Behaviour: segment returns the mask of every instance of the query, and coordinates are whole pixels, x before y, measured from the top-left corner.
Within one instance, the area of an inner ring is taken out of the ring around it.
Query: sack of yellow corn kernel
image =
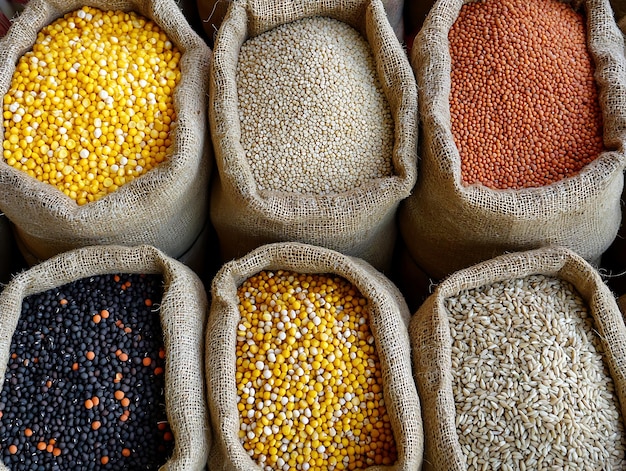
[[[412,376],[408,333],[409,311],[400,292],[387,278],[364,261],[324,248],[298,243],[276,243],[259,247],[241,258],[226,263],[212,281],[211,302],[206,333],[206,385],[214,440],[208,462],[210,470],[246,471],[266,469],[364,469],[417,470],[422,466],[423,439],[420,404]]]
[[[624,57],[624,43],[607,2],[591,0],[583,2],[564,3],[554,0],[468,2],[461,0],[443,0],[433,7],[416,39],[411,58],[419,89],[420,117],[423,129],[419,180],[412,195],[404,201],[399,212],[399,229],[416,263],[435,279],[508,251],[526,250],[549,245],[567,246],[595,265],[615,238],[620,222],[620,199],[623,183],[626,112],[626,63]]]
[[[212,161],[206,114],[208,69],[212,53],[200,37],[196,35],[173,0],[95,1],[86,7],[79,1],[36,0],[28,3],[0,43],[0,94],[3,98],[3,124],[0,128],[3,156],[0,162],[0,207],[15,226],[21,248],[32,263],[74,248],[90,245],[152,245],[177,259],[196,241],[208,218],[208,190]]]
[[[225,16],[231,0],[196,0],[197,8],[202,24],[204,30],[211,46],[213,45],[214,38]],[[390,23],[398,39],[402,42],[404,35],[404,27],[403,14],[404,0],[382,0]]]
[[[396,233],[395,215],[399,202],[408,195],[416,180],[417,94],[413,73],[405,53],[392,30],[380,0],[290,3],[273,0],[233,1],[217,35],[210,72],[209,119],[218,173],[212,188],[210,215],[219,239],[224,260],[235,258],[263,244],[281,241],[296,241],[321,246],[364,259],[381,270],[389,265]]]
[[[148,469],[201,471],[205,469],[211,439],[203,376],[204,336],[208,306],[206,291],[199,277],[188,267],[151,246],[101,246],[79,248],[57,255],[14,276],[0,295],[0,324],[3,334],[0,344],[0,385],[4,423],[0,423],[0,435],[5,448],[13,443],[15,454],[3,453],[0,469],[13,469],[13,456],[32,469],[42,466],[87,469],[107,464],[118,469]],[[20,393],[25,401],[30,413],[12,405]],[[21,390],[11,391],[15,376],[24,379]],[[30,393],[28,378],[34,375],[37,393]],[[18,414],[19,429],[7,425]]]
[[[424,461],[434,470],[503,469],[540,469],[572,466],[578,469],[623,469],[625,464],[626,438],[624,418],[626,414],[626,328],[613,294],[593,267],[569,249],[554,247],[502,255],[454,273],[438,285],[434,292],[411,318],[410,329],[414,374],[423,407],[425,439]]]

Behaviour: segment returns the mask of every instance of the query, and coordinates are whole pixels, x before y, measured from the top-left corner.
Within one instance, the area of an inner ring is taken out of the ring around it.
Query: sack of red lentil
[[[79,1],[38,0],[29,2],[0,43],[0,94],[3,98],[4,121],[0,129],[5,158],[0,159],[0,206],[14,224],[25,255],[35,262],[78,247],[92,245],[153,245],[176,259],[196,240],[208,218],[208,187],[212,161],[206,114],[210,49],[190,27],[174,0],[94,1],[87,7]]]
[[[594,268],[574,252],[564,248],[546,248],[504,255],[457,272],[442,282],[412,318],[410,328],[415,378],[423,407],[425,438],[425,462],[431,463],[434,470],[517,469],[624,469],[626,457],[626,435],[624,427],[626,392],[626,329],[614,297]]]
[[[384,276],[364,261],[327,249],[299,243],[276,243],[259,247],[242,258],[225,263],[214,279],[211,288],[212,298],[206,334],[206,383],[214,440],[208,462],[210,470],[313,469],[368,469],[415,470],[422,466],[423,437],[419,401],[412,376],[408,330],[410,313],[398,289]]]
[[[393,32],[380,0],[293,3],[271,0],[250,0],[232,3],[217,36],[210,73],[210,104],[209,119],[219,175],[212,188],[210,215],[218,236],[224,261],[238,257],[263,244],[282,241],[296,241],[321,246],[364,259],[382,270],[389,264],[397,230],[395,216],[399,202],[408,196],[416,178],[417,96],[414,77],[405,53]]]
[[[197,7],[203,28],[209,40],[209,44],[212,45],[215,36],[225,16],[231,0],[197,0]],[[404,36],[404,27],[403,14],[404,0],[383,0],[383,4],[389,21],[398,39],[402,41]]]
[[[205,470],[211,437],[209,432],[203,373],[204,336],[208,306],[205,288],[197,275],[186,266],[151,246],[93,246],[73,250],[53,257],[15,276],[0,295],[0,325],[3,335],[0,345],[0,410],[0,469],[91,469],[106,464],[118,469]]]
[[[615,238],[620,222],[620,200],[625,162],[623,129],[626,125],[626,71],[623,40],[607,1],[564,3],[554,0],[515,0],[511,2],[444,0],[434,5],[412,49],[411,60],[418,83],[421,121],[423,129],[419,180],[411,197],[404,201],[399,212],[399,229],[415,261],[430,275],[437,278],[509,251],[528,250],[552,244],[571,248],[594,265]]]

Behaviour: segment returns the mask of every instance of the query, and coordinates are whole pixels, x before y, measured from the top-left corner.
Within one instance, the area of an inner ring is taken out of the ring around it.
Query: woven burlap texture
[[[83,246],[115,244],[130,246],[144,244],[153,245],[172,257],[178,257],[190,247],[204,226],[208,212],[208,189],[212,160],[206,113],[208,89],[208,70],[212,52],[200,37],[194,32],[173,0],[92,0],[87,4],[104,10],[134,11],[157,23],[181,52],[181,80],[175,91],[174,102],[177,119],[173,130],[171,151],[164,162],[145,174],[99,200],[81,206],[51,185],[43,183],[12,167],[0,158],[0,208],[15,225],[20,244],[29,259],[43,260],[59,253]],[[0,40],[0,96],[4,96],[9,89],[16,63],[21,56],[32,48],[39,30],[56,19],[86,4],[82,0],[32,0],[15,20],[8,34]],[[4,135],[4,128],[0,125],[0,141]]]
[[[415,72],[419,91],[420,118],[423,135],[421,141],[419,177],[413,194],[402,203],[399,212],[400,232],[414,260],[431,276],[438,278],[508,251],[528,250],[549,245],[570,247],[594,265],[615,238],[620,222],[620,200],[625,162],[624,145],[626,138],[626,68],[623,39],[613,17],[608,1],[589,0],[583,4],[587,15],[588,46],[596,68],[595,73],[604,122],[604,143],[607,150],[577,175],[544,187],[519,190],[493,190],[481,185],[464,186],[461,177],[460,157],[451,130],[449,104],[451,60],[448,45],[448,33],[466,0],[441,0],[434,5],[417,37],[411,52],[411,63]]]
[[[215,34],[221,23],[232,0],[197,0],[197,4],[201,19],[203,23],[203,28],[212,41]],[[404,0],[382,0],[389,21],[397,37],[400,41],[404,41],[404,27],[403,14]]]
[[[569,249],[552,247],[503,255],[455,273],[442,282],[411,319],[410,330],[415,378],[423,407],[425,442],[424,460],[432,470],[459,471],[468,469],[460,446],[455,423],[456,411],[452,388],[451,339],[448,314],[443,304],[447,298],[459,295],[461,291],[479,288],[492,283],[540,274],[561,279],[571,283],[587,305],[599,337],[603,339],[604,357],[609,369],[621,407],[622,416],[626,416],[626,328],[614,296],[595,269],[578,255]]]
[[[203,332],[206,322],[208,303],[204,286],[198,277],[186,266],[151,246],[93,246],[78,249],[55,256],[15,276],[0,294],[0,378],[4,378],[10,353],[11,340],[21,313],[23,298],[91,276],[120,273],[159,274],[164,278],[165,288],[160,307],[160,316],[166,354],[165,363],[165,398],[168,421],[174,436],[174,452],[160,471],[199,471],[205,468],[210,442],[209,422],[204,389],[203,368],[204,343]],[[0,463],[0,470],[7,470],[5,466]]]
[[[337,274],[352,283],[367,298],[370,308],[370,328],[375,339],[382,372],[385,403],[390,417],[398,452],[398,462],[390,467],[369,467],[367,471],[418,470],[422,465],[423,435],[420,405],[411,370],[410,346],[407,328],[410,314],[401,294],[390,281],[366,262],[331,250],[299,243],[277,243],[263,246],[238,259],[224,265],[214,279],[211,288],[211,303],[206,338],[206,379],[208,400],[214,439],[208,462],[210,471],[260,471],[243,447],[238,436],[240,425],[235,377],[236,365],[236,332],[240,317],[238,307],[237,288],[249,277],[263,270],[286,270],[302,273]]]
[[[291,2],[276,0],[243,0],[232,2],[216,39],[210,74],[210,98],[209,119],[219,177],[215,179],[211,194],[210,215],[220,241],[223,259],[227,260],[242,256],[252,249],[271,242],[296,241],[321,246],[364,259],[380,270],[389,265],[397,230],[395,218],[399,202],[408,196],[415,182],[417,170],[417,92],[414,76],[405,53],[392,30],[380,0],[354,0]],[[342,193],[320,196],[258,189],[240,140],[241,133],[236,82],[236,70],[239,50],[244,41],[282,24],[310,16],[325,16],[344,22],[359,31],[371,46],[379,78],[392,112],[395,136],[392,160],[395,175],[371,180],[361,187]]]

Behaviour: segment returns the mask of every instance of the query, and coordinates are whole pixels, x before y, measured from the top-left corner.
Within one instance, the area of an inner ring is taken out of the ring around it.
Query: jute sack
[[[175,91],[174,103],[177,119],[173,130],[171,151],[163,163],[99,200],[81,206],[51,185],[43,183],[12,167],[0,158],[0,207],[16,227],[17,236],[28,257],[37,260],[44,260],[56,254],[87,245],[153,245],[174,258],[183,254],[197,238],[205,224],[208,213],[208,190],[212,161],[206,114],[208,75],[211,50],[190,27],[174,0],[120,0],[116,1],[94,0],[89,5],[105,10],[135,11],[158,24],[181,52],[181,80]],[[84,5],[80,0],[32,0],[15,20],[8,34],[0,40],[0,97],[8,91],[18,58],[32,48],[39,30],[59,17]],[[4,140],[4,128],[0,125],[0,140]]]
[[[226,14],[228,7],[232,0],[196,0],[197,7],[204,30],[209,40],[209,44],[212,46],[215,36]],[[383,0],[383,4],[389,21],[398,39],[403,42],[404,36],[404,27],[403,14],[404,0]]]
[[[451,131],[449,104],[451,60],[448,45],[448,34],[465,0],[442,0],[433,7],[417,37],[411,53],[411,61],[418,84],[422,129],[420,175],[413,194],[403,202],[399,211],[400,232],[416,262],[431,276],[439,278],[458,270],[508,251],[526,250],[548,245],[558,245],[570,248],[594,264],[615,238],[620,222],[620,202],[626,158],[624,152],[626,117],[626,69],[623,40],[607,1],[593,0],[584,2],[588,25],[588,46],[595,65],[595,74],[604,121],[604,143],[607,150],[577,175],[543,187],[518,190],[493,190],[481,185],[464,186],[461,177],[460,155]]]
[[[423,407],[425,442],[424,462],[430,465],[424,469],[444,470],[448,471],[469,469],[465,454],[459,443],[456,420],[457,414],[455,399],[453,392],[452,361],[453,339],[451,335],[449,312],[444,303],[449,297],[457,297],[462,292],[509,280],[515,280],[537,275],[543,275],[563,280],[571,284],[583,300],[593,321],[593,327],[603,346],[603,358],[615,387],[615,394],[619,400],[622,422],[626,414],[626,328],[614,297],[596,270],[582,258],[569,249],[551,247],[503,255],[454,273],[442,282],[411,319],[410,329],[414,374]],[[513,382],[530,382],[521,373]],[[467,326],[467,330],[477,337],[483,335]],[[507,357],[500,360],[501,364],[514,362]],[[464,354],[479,355],[479,349]],[[530,304],[537,303],[535,298],[523,302]],[[561,317],[564,313],[554,312],[553,317]],[[523,403],[525,399],[519,398],[511,402]],[[485,411],[486,420],[490,420],[490,411]],[[564,378],[554,377],[554,385]],[[598,384],[598,388],[606,389],[606,385]],[[484,329],[499,329],[493,325]],[[547,368],[551,367],[551,360],[547,360]],[[484,394],[488,395],[492,390],[486,389]],[[554,343],[565,342],[557,338]],[[526,333],[533,336],[530,328]],[[523,329],[515,325],[513,329]],[[483,314],[476,312],[475,317]],[[532,410],[536,403],[529,406]]]
[[[73,250],[53,257],[15,276],[0,295],[0,330],[3,334],[0,340],[0,378],[4,378],[10,352],[11,340],[21,313],[23,299],[33,294],[40,293],[89,276],[120,273],[159,274],[164,278],[165,288],[160,307],[160,316],[166,354],[165,361],[165,398],[168,421],[174,437],[174,452],[160,471],[189,470],[199,471],[205,469],[211,437],[208,428],[208,414],[204,389],[203,368],[204,341],[203,335],[208,307],[206,292],[199,278],[190,269],[151,246],[93,246]],[[0,463],[0,470],[8,469]]]
[[[206,380],[208,400],[214,439],[207,465],[211,471],[242,471],[261,470],[244,449],[239,438],[240,423],[235,382],[236,347],[237,327],[240,321],[238,306],[237,289],[247,278],[263,270],[287,270],[299,273],[313,273],[339,275],[350,282],[367,298],[370,308],[370,327],[375,340],[382,373],[385,403],[391,422],[398,452],[398,461],[384,470],[419,470],[422,463],[423,439],[420,406],[411,371],[409,338],[407,329],[410,313],[399,291],[387,278],[364,261],[327,249],[299,243],[276,243],[259,247],[242,258],[226,263],[217,274],[211,286],[211,304],[206,333]],[[368,471],[382,470],[383,467],[369,467]]]
[[[212,187],[210,215],[218,236],[224,261],[241,256],[257,247],[271,242],[296,241],[321,246],[364,259],[380,270],[389,264],[397,230],[395,218],[399,202],[408,196],[415,182],[417,169],[417,94],[414,77],[405,53],[392,31],[380,0],[285,2],[274,0],[233,1],[218,34],[210,74],[210,101],[209,118],[218,172]],[[259,190],[241,143],[236,80],[236,70],[239,50],[244,41],[282,24],[312,16],[326,16],[342,21],[358,30],[371,46],[379,78],[394,118],[393,176],[368,180],[363,186],[346,192],[329,195],[315,195],[265,190]]]

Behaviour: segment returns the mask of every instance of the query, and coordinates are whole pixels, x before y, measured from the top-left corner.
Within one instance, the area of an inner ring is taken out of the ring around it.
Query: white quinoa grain
[[[480,469],[542,469],[613,470],[626,469],[626,436],[614,385],[603,359],[603,346],[593,327],[593,321],[584,302],[569,282],[536,274],[530,277],[492,284],[478,289],[466,290],[459,295],[446,300],[452,341],[452,363],[453,391],[456,407],[456,426],[459,441],[467,460],[468,471]]]
[[[394,133],[391,112],[378,79],[371,50],[368,44],[357,31],[345,23],[327,17],[311,17],[285,24],[246,41],[240,49],[237,70],[237,84],[241,130],[241,141],[259,189],[322,195],[342,192],[361,186],[368,180],[392,175],[391,161]]]

